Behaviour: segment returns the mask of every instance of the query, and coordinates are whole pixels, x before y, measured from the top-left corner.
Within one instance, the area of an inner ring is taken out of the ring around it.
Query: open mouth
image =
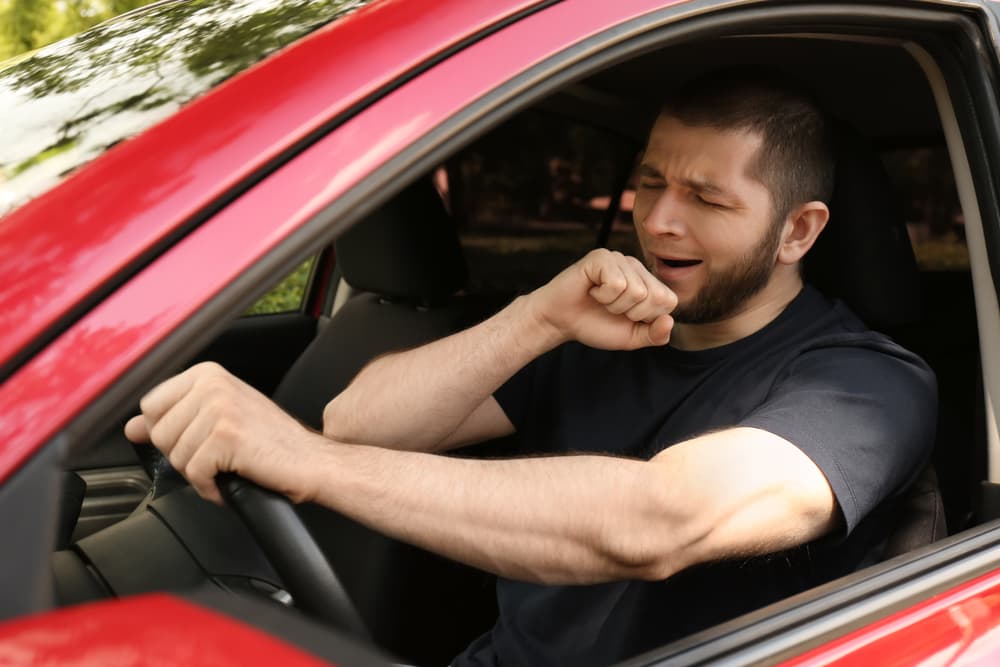
[[[696,265],[701,263],[701,260],[691,259],[683,259],[661,258],[661,262],[672,268],[682,268]]]

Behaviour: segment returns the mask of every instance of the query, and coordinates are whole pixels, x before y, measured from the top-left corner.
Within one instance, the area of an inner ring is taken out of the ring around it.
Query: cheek
[[[749,225],[743,223],[731,224],[706,225],[700,230],[699,239],[701,244],[711,256],[718,260],[720,264],[727,265],[744,257],[754,249],[761,240],[760,235],[748,229]]]

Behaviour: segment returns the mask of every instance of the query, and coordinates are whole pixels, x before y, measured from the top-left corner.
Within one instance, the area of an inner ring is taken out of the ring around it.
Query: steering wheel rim
[[[354,637],[370,641],[370,635],[359,612],[316,542],[287,498],[231,473],[217,475],[216,482],[224,499],[240,518],[292,597],[297,608],[348,632]],[[188,484],[183,476],[174,470],[166,457],[157,448],[147,445],[133,445],[140,463],[152,481],[149,499],[153,500]]]
[[[370,636],[360,614],[324,555],[287,498],[231,473],[217,475],[216,481],[223,497],[242,520],[275,569],[298,608],[339,628],[347,631],[357,638],[370,640]]]

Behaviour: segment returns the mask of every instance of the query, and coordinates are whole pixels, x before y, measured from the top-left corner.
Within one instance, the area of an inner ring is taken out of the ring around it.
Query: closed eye
[[[714,208],[721,209],[725,209],[729,208],[726,205],[706,199],[699,195],[695,195],[698,202],[702,204]]]

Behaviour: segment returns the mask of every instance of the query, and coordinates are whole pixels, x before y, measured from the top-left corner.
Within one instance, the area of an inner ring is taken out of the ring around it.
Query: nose
[[[670,188],[665,188],[654,201],[645,216],[641,221],[642,231],[651,236],[664,236],[683,237],[686,233],[686,227],[684,223],[683,209],[676,189]]]

